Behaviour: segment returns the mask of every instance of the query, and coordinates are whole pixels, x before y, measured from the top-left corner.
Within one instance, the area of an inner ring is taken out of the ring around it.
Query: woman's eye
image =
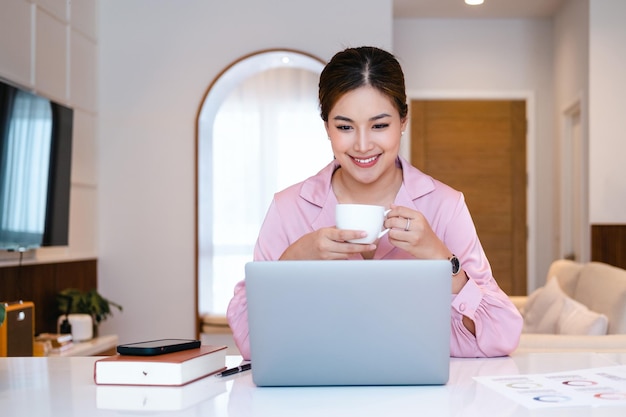
[[[339,125],[335,127],[339,130],[350,130],[351,128],[351,126],[347,125]]]
[[[386,123],[382,123],[380,124],[376,124],[372,127],[375,129],[383,129],[388,127],[390,125]]]

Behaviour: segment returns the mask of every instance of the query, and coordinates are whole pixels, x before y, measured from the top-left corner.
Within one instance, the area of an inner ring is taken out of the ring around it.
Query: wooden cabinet
[[[626,225],[592,225],[591,230],[591,257],[592,261],[603,262],[617,267],[626,269]]]
[[[83,290],[89,290],[97,287],[97,259],[84,259],[71,261],[44,263],[33,263],[18,265],[0,266],[0,301],[14,301],[21,300],[34,302],[35,326],[35,334],[45,332],[56,333],[58,312],[56,302],[56,294],[63,289],[72,287]]]

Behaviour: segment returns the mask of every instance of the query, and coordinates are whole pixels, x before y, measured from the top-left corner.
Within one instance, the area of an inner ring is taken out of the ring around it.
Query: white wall
[[[0,2],[0,76],[58,102],[74,108],[74,132],[71,187],[69,247],[47,248],[37,250],[36,260],[55,260],[89,258],[97,256],[97,156],[96,133],[97,108],[96,69],[97,47],[96,0],[84,0],[72,2],[65,0],[13,0]],[[15,260],[7,255],[5,262],[10,263]]]
[[[254,51],[279,47],[298,49],[326,60],[343,47],[370,44],[390,49],[392,41],[392,16],[391,1],[359,0],[301,2],[244,0],[219,2],[203,0],[108,0],[100,2],[99,63],[100,112],[99,125],[100,165],[99,178],[99,276],[101,291],[124,306],[124,311],[102,325],[101,331],[118,333],[122,342],[164,337],[193,337],[196,312],[194,305],[195,282],[194,177],[196,116],[210,82],[231,62]]]
[[[626,119],[623,101],[626,94],[626,28],[623,21],[626,14],[626,3],[622,0],[590,0],[589,79],[589,125],[590,147],[589,151],[590,177],[590,220],[592,224],[626,224],[626,176],[624,168],[624,146],[626,142]]]
[[[563,191],[571,180],[564,177],[570,162],[566,156],[573,147],[573,134],[569,133],[567,113],[577,106],[580,110],[580,122],[582,147],[588,149],[588,137],[589,43],[589,0],[571,0],[566,2],[556,17],[554,24],[554,79],[555,105],[554,109],[555,135],[554,147],[555,159],[553,174],[555,191],[563,195],[556,195],[553,216],[556,231],[553,242],[554,254],[556,258],[562,256],[572,231],[568,218],[561,218],[568,208],[561,204],[561,196],[567,205],[572,199],[572,194]],[[588,203],[583,207],[579,208],[581,215],[587,224],[585,229],[579,231],[583,240],[589,240],[590,230],[588,215]],[[584,190],[588,190],[588,150],[583,152],[583,160],[580,164],[583,175],[587,172],[580,185]],[[591,249],[590,247],[573,248],[580,261],[589,261]],[[571,172],[566,173],[571,177]]]
[[[399,19],[394,22],[394,50],[405,70],[407,89],[410,95],[451,98],[456,97],[528,98],[531,105],[528,116],[530,121],[527,149],[527,163],[529,175],[528,213],[530,240],[528,257],[529,261],[529,291],[543,283],[547,269],[553,259],[551,243],[554,231],[552,213],[554,191],[552,182],[546,179],[552,178],[554,129],[553,112],[553,74],[552,21],[548,19],[512,19],[504,20],[456,19]]]
[[[555,110],[558,114],[563,107],[576,100],[580,94],[587,96],[589,71],[589,0],[569,0],[563,7],[555,19],[555,53],[554,60],[555,76],[554,80],[555,90]],[[556,130],[560,131],[558,125]]]

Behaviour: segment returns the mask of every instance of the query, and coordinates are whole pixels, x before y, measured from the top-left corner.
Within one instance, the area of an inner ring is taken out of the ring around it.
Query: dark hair
[[[319,82],[319,92],[320,114],[323,120],[327,123],[329,113],[338,100],[346,93],[362,86],[371,86],[390,98],[398,110],[401,120],[407,116],[408,110],[403,72],[399,63],[393,55],[386,51],[375,47],[360,47],[356,48],[349,48],[335,54],[322,71]]]

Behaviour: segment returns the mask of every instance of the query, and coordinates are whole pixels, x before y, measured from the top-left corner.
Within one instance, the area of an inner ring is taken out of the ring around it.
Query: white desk
[[[224,378],[211,376],[182,388],[169,388],[162,392],[156,387],[113,387],[117,389],[134,388],[136,390],[106,391],[111,387],[96,386],[93,381],[93,357],[4,358],[0,358],[0,409],[3,416],[137,416],[139,411],[104,409],[121,405],[123,400],[139,406],[161,403],[164,408],[175,408],[183,403],[183,410],[139,412],[143,415],[176,416],[233,416],[237,417],[258,416],[278,417],[285,416],[342,416],[436,416],[491,417],[556,416],[593,417],[624,416],[626,412],[623,407],[577,408],[559,408],[551,410],[530,410],[474,381],[471,377],[532,373],[556,372],[584,368],[594,368],[626,363],[626,353],[527,353],[505,358],[487,359],[451,359],[450,382],[444,386],[261,388],[254,387],[250,371]],[[227,366],[237,365],[239,358],[228,356]]]

